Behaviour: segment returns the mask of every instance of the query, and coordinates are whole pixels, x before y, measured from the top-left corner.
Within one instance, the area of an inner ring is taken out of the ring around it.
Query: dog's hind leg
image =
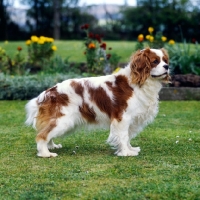
[[[41,130],[39,132],[36,138],[37,146],[37,151],[38,151],[37,155],[40,157],[55,157],[58,155],[55,153],[53,153],[48,150],[50,149],[57,148],[61,148],[62,146],[61,144],[55,145],[52,139],[62,135],[73,127],[68,123],[63,123],[63,121],[66,121],[66,118],[61,118],[63,119],[57,119],[56,121],[54,120],[50,122]]]
[[[38,150],[37,156],[42,157],[55,157],[58,155],[55,153],[53,153],[48,150],[47,145],[48,141],[40,139],[41,140],[37,140],[37,152]]]
[[[51,153],[48,148],[48,144],[52,139],[52,135],[56,135],[56,123],[55,121],[51,121],[51,122],[46,125],[46,126],[42,128],[37,135],[36,139],[37,145],[37,151],[38,151],[37,155],[40,157],[55,157],[58,155],[55,153]]]

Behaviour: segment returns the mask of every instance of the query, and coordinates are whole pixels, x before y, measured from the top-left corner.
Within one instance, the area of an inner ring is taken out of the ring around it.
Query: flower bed
[[[160,93],[160,100],[200,100],[200,76],[195,75],[191,74],[188,74],[184,75],[180,74],[178,75],[172,75],[171,78],[171,84],[168,85],[168,87],[163,87]]]
[[[192,74],[184,74],[186,75],[180,74],[176,74],[178,75],[172,75],[171,78],[171,82],[173,82],[169,85],[172,87],[200,87],[200,76]]]

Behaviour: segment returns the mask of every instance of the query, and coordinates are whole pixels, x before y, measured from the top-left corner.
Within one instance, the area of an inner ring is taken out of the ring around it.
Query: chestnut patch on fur
[[[75,81],[72,81],[70,85],[72,85],[70,86],[74,88],[75,92],[83,98],[83,94],[84,90],[83,86],[79,83]]]
[[[56,125],[56,120],[64,115],[61,111],[61,107],[63,106],[67,106],[69,102],[69,99],[67,95],[65,94],[61,94],[57,92],[57,86],[56,86],[46,90],[44,99],[43,101],[38,103],[39,109],[37,117],[37,120],[36,127],[39,132],[36,140],[41,139],[45,140],[48,134]]]
[[[95,113],[93,108],[89,107],[90,106],[86,103],[83,103],[82,106],[79,106],[79,110],[83,118],[85,118],[88,122],[93,123],[97,122],[96,121],[96,113]]]
[[[95,88],[90,87],[88,83],[86,83],[87,87],[88,87],[88,91],[90,95],[90,100],[96,103],[96,104],[101,111],[105,113],[110,117],[108,118],[111,118],[112,108],[112,102],[110,98],[107,94],[105,90],[101,87]]]
[[[45,125],[43,129],[41,130],[40,131],[36,137],[36,141],[38,141],[42,139],[42,140],[46,140],[47,136],[52,129],[56,127],[56,120],[52,121],[46,124],[43,125]],[[39,123],[38,121],[37,124]]]
[[[127,100],[131,97],[133,93],[133,89],[129,86],[128,81],[126,77],[122,75],[116,76],[116,78],[115,83],[107,81],[106,84],[109,89],[113,94],[113,99],[110,99],[106,92],[102,87],[94,88],[90,87],[89,84],[87,85],[90,96],[91,101],[92,101],[97,105],[100,110],[108,115],[111,120],[114,119],[118,119],[116,120],[121,121],[123,112],[124,112],[128,105]]]
[[[83,102],[81,106],[79,106],[79,110],[83,118],[84,118],[89,122],[93,123],[96,122],[96,113],[95,113],[93,108],[91,108],[88,104],[84,102],[84,98],[83,94],[84,92],[84,88],[81,84],[81,83],[74,81],[72,81],[70,85],[74,88],[76,95],[77,93],[80,97],[81,96]]]
[[[118,120],[119,121],[121,121],[122,116],[123,112],[127,108],[128,104],[127,102],[130,97],[132,96],[133,92],[133,90],[129,85],[128,81],[126,77],[122,75],[118,75],[120,76],[116,76],[116,80],[115,80],[114,84],[111,82],[106,82],[107,86],[108,86],[109,90],[111,90],[113,94],[113,98],[114,100],[112,104],[112,118],[114,118]]]

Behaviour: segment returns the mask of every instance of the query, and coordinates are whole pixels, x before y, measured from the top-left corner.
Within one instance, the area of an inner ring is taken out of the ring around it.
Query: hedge
[[[80,77],[80,74],[79,76],[75,74],[52,74],[54,75],[49,74],[49,75],[45,74],[22,76],[14,76],[6,75],[2,73],[0,73],[0,100],[28,100],[39,95],[40,93],[50,87],[51,87],[57,83],[71,78]]]

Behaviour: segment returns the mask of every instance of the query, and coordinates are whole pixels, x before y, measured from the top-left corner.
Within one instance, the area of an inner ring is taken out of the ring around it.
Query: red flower
[[[83,29],[87,30],[89,28],[89,24],[85,24],[81,26],[81,29]]]
[[[106,43],[103,43],[99,46],[103,49],[106,50]]]
[[[192,43],[196,43],[196,39],[194,38],[192,38]]]
[[[107,54],[106,56],[108,60],[110,59],[111,55],[112,54]]]
[[[93,39],[95,37],[93,33],[89,33],[88,36],[89,38]]]
[[[18,46],[17,49],[19,51],[23,50],[22,49],[22,47]]]
[[[95,38],[99,43],[101,43],[101,36],[97,34],[96,33]]]

